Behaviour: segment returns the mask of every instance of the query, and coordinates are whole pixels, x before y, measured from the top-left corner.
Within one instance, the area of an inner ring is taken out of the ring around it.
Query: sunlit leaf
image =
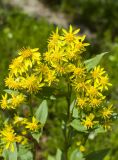
[[[14,151],[11,151],[7,149],[8,150],[4,149],[3,154],[4,159],[7,160],[17,160],[17,147],[15,142],[14,145]]]
[[[81,124],[81,123],[78,119],[74,119],[71,123],[70,125],[76,130],[80,132],[87,132],[87,128]]]
[[[93,68],[98,65],[103,56],[109,52],[105,52],[103,53],[102,53],[98,55],[97,55],[93,58],[89,59],[84,62],[88,71],[92,69]]]
[[[29,148],[27,148],[27,147],[23,145],[19,145],[18,158],[20,160],[33,160],[33,155]]]
[[[82,153],[76,148],[77,149],[73,149],[73,148],[69,150],[68,157],[69,160],[85,160]]]
[[[35,116],[38,121],[39,121],[43,124],[45,124],[46,120],[47,120],[48,112],[48,108],[47,101],[45,100],[43,100],[42,103],[41,103],[36,111]]]
[[[56,158],[56,160],[61,160],[62,155],[62,151],[59,149],[57,149]]]

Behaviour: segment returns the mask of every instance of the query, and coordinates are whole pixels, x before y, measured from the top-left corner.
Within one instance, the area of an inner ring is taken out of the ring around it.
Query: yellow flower
[[[6,86],[10,89],[19,89],[20,87],[19,79],[18,77],[15,81],[14,79],[10,74],[9,77],[5,79],[5,86]]]
[[[102,100],[100,99],[98,99],[93,97],[93,98],[90,99],[90,105],[93,107],[99,106],[101,104]]]
[[[37,121],[35,117],[32,117],[32,122],[27,122],[26,124],[26,128],[29,129],[31,130],[29,131],[34,131],[38,130],[41,126],[40,126],[38,121]]]
[[[27,133],[26,129],[25,131],[24,129],[22,132],[22,135],[26,135]]]
[[[8,94],[6,93],[4,97],[2,94],[2,100],[0,101],[1,105],[1,108],[4,109],[8,108],[8,104],[7,100],[8,98]]]
[[[16,137],[16,134],[14,130],[11,125],[8,125],[8,123],[2,131],[0,131],[0,135],[2,143],[3,144],[4,144],[6,149],[10,149],[13,153],[14,149],[14,144],[15,142],[19,142],[18,137],[17,135]]]
[[[52,49],[53,48],[58,44],[58,41],[60,37],[58,32],[58,28],[57,27],[56,32],[52,32],[52,34],[49,39],[49,42],[48,47]]]
[[[16,124],[22,123],[24,119],[23,117],[18,117],[20,116],[15,115],[13,123]]]
[[[21,143],[23,145],[27,144],[28,143],[28,139],[24,137]]]
[[[2,96],[1,104],[1,108],[3,109],[7,109],[5,108],[10,109],[12,109],[10,108],[14,109],[19,106],[19,105],[25,101],[25,96],[22,94],[15,93],[11,93],[11,98],[8,99],[8,95],[6,92],[5,96]]]
[[[66,66],[65,65],[55,64],[54,67],[56,72],[60,74],[61,75],[62,75],[67,73]]]
[[[27,58],[32,56],[32,52],[30,48],[26,48],[26,50],[24,47],[23,50],[22,48],[18,54],[22,56],[23,58]]]
[[[99,83],[100,85],[99,90],[100,88],[102,92],[103,90],[104,89],[108,90],[108,87],[113,85],[110,83],[109,84],[109,79],[107,75],[106,76],[102,76],[100,79]]]
[[[92,76],[92,78],[94,78],[95,80],[99,80],[104,73],[105,73],[104,68],[100,68],[100,66],[95,67],[91,72]]]
[[[22,77],[22,88],[27,90],[27,92],[33,93],[34,92],[35,93],[39,91],[44,85],[45,84],[41,83],[42,78],[41,77],[40,75],[39,77],[34,75],[35,74],[30,74],[32,75],[26,75],[26,78]]]
[[[23,139],[24,138],[20,135],[19,134],[16,138],[17,143],[20,143]]]
[[[20,55],[20,58],[19,58],[21,61],[28,58],[31,58],[33,62],[36,61],[40,61],[40,53],[37,51],[40,49],[36,48],[33,49],[29,48],[24,48],[20,50],[18,54]]]
[[[91,45],[88,43],[83,43],[83,41],[84,41],[86,36],[84,35],[82,36],[78,36],[76,41],[75,42],[75,49],[79,55],[80,54],[82,53],[87,50],[85,48],[85,47]]]
[[[75,79],[74,81],[73,79],[73,85],[75,89],[77,92],[82,91],[86,91],[87,87],[87,83],[83,81],[84,82],[79,82],[79,81]]]
[[[79,29],[78,29],[73,32],[73,29],[71,25],[70,24],[69,31],[68,33],[65,29],[62,29],[63,33],[64,33],[64,37],[63,37],[66,42],[69,43],[74,41],[75,37],[75,35],[81,30]]]
[[[81,97],[77,98],[77,105],[81,107],[79,108],[82,108],[86,106],[87,102],[87,98],[79,98]]]
[[[11,93],[12,98],[10,99],[11,107],[14,109],[19,106],[19,105],[25,101],[25,96],[22,94],[18,94],[18,95],[13,93],[12,95]]]
[[[113,105],[109,105],[108,107],[103,108],[103,111],[102,109],[101,114],[104,119],[109,118],[110,118],[111,114],[112,116],[113,110]]]
[[[97,122],[98,121],[93,121],[93,120],[95,117],[95,115],[91,113],[90,114],[89,116],[86,116],[86,119],[83,119],[82,122],[83,125],[88,128],[88,129],[93,127]]]
[[[72,74],[71,78],[76,77],[80,78],[85,76],[85,72],[86,74],[85,69],[84,67],[77,67],[73,66],[72,70],[73,72],[73,76]]]
[[[56,76],[56,75],[55,71],[51,70],[49,70],[45,79],[45,83],[46,81],[50,87],[53,82],[57,82],[58,80]]]
[[[41,63],[38,67],[37,65],[37,68],[35,68],[34,72],[38,72],[45,76],[46,76],[49,71],[49,67],[46,65],[42,63],[42,65]]]
[[[20,73],[24,72],[23,64],[20,58],[18,58],[20,57],[16,58],[13,60],[11,65],[9,65],[9,69],[11,74],[13,74],[17,75],[18,73],[22,74]]]
[[[87,86],[87,95],[91,97],[94,97],[101,96],[103,95],[99,92],[97,87],[93,86],[89,86],[88,88]]]

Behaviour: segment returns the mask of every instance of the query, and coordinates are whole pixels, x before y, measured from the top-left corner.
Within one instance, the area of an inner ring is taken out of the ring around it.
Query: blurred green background
[[[48,37],[58,24],[60,28],[63,27],[68,27],[69,24],[73,24],[74,28],[81,27],[81,33],[87,34],[87,39],[91,44],[84,58],[90,58],[97,54],[99,54],[104,51],[109,53],[102,59],[101,65],[105,67],[110,76],[110,80],[113,84],[113,86],[110,90],[107,96],[114,104],[117,110],[118,106],[118,0],[31,0],[19,0],[21,1],[13,0],[0,0],[0,92],[2,93],[4,86],[4,78],[8,71],[8,66],[13,57],[17,56],[17,52],[20,48],[30,46],[31,48],[38,47],[40,48],[40,52],[43,53],[47,48]],[[55,148],[61,147],[63,138],[59,135],[61,135],[59,127],[60,127],[60,121],[57,117],[60,113],[65,102],[61,100],[61,103],[57,102],[57,104],[51,107],[49,113],[49,119],[48,123],[46,127],[47,131],[46,130],[45,140],[47,137],[46,143],[42,142],[43,144],[41,148],[43,152],[41,154],[45,157],[48,153],[55,154]],[[118,124],[117,119],[113,126],[113,131],[106,134],[100,134],[89,139],[87,143],[87,148],[88,152],[92,152],[100,149],[104,149],[108,148],[109,150],[104,157],[104,160],[118,160]],[[30,13],[35,6],[34,4],[39,4],[39,11],[38,7],[34,14],[33,12]],[[44,13],[39,13],[41,12],[40,7],[44,6]],[[54,121],[54,124],[52,124],[52,116]],[[98,160],[94,158],[90,160]],[[28,4],[30,9],[28,11]],[[56,20],[54,19],[57,14]],[[98,159],[102,160],[99,156]]]

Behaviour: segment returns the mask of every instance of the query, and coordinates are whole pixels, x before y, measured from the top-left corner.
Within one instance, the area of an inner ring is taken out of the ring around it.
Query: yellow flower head
[[[93,86],[89,86],[87,89],[87,95],[89,95],[91,97],[95,97],[100,95],[100,94],[97,88]]]
[[[87,98],[82,98],[78,97],[77,100],[77,106],[78,106],[83,109],[86,105],[87,103]]]
[[[86,91],[87,87],[87,86],[86,82],[82,81],[84,82],[77,82],[79,81],[75,79],[74,81],[73,79],[73,85],[74,87],[77,92],[82,91]]]
[[[13,108],[14,109],[19,106],[19,105],[25,101],[25,96],[22,94],[13,94],[15,93],[11,94],[12,98],[10,100],[12,109]]]
[[[79,34],[80,29],[78,29],[74,31],[73,30],[72,26],[70,24],[69,31],[68,33],[65,29],[62,30],[64,34],[64,40],[68,43],[70,43],[74,41],[75,40],[75,36],[78,32]]]
[[[24,118],[22,117],[17,116],[19,115],[15,115],[14,120],[14,122],[12,123],[17,124],[21,124],[23,122]]]
[[[49,39],[49,42],[48,47],[50,48],[54,48],[57,44],[58,46],[58,41],[60,37],[58,32],[58,28],[56,28],[56,32],[53,32]]]
[[[102,101],[99,97],[99,100],[98,98],[94,98],[94,97],[90,99],[90,104],[92,107],[96,107],[100,105]]]
[[[91,72],[92,76],[92,78],[94,78],[95,80],[99,80],[103,74],[105,74],[104,68],[100,68],[100,66],[95,67]]]
[[[102,92],[103,89],[108,90],[108,87],[113,85],[110,83],[109,84],[109,79],[107,75],[105,76],[103,76],[101,77],[99,82],[100,86],[99,88],[100,88]]]
[[[13,78],[10,74],[9,77],[8,76],[5,80],[5,86],[6,86],[10,89],[19,89],[20,87],[19,79],[18,77],[15,81],[14,76]]]
[[[24,71],[23,64],[21,59],[19,57],[17,58],[16,58],[13,60],[11,65],[9,65],[9,69],[11,74],[14,75],[12,74],[17,75],[19,73],[25,72]]]
[[[3,130],[1,132],[0,130],[0,135],[2,143],[3,143],[6,149],[10,149],[13,153],[14,149],[14,144],[15,142],[19,142],[18,137],[17,135],[16,137],[16,134],[12,126],[7,124]]]
[[[45,79],[45,82],[47,82],[49,87],[50,86],[51,86],[52,83],[57,82],[58,82],[58,80],[56,76],[56,72],[52,70],[49,70],[47,73],[47,75]]]
[[[83,120],[82,123],[84,126],[88,128],[88,129],[93,127],[97,122],[98,121],[93,121],[95,117],[95,115],[91,113],[90,114],[90,115],[85,117],[87,118]]]
[[[73,66],[71,70],[73,71],[73,75],[70,77],[74,78],[73,77],[79,78],[84,77],[86,72],[84,67],[77,67]]]
[[[33,118],[32,116],[32,122],[28,122],[26,123],[26,127],[25,128],[29,129],[31,131],[35,131],[39,129],[41,127],[39,123],[34,116]]]
[[[109,105],[108,107],[103,108],[103,110],[101,112],[102,117],[105,119],[106,119],[110,118],[113,112],[113,105]]]
[[[30,74],[32,75],[27,75],[26,78],[22,77],[22,88],[27,90],[27,92],[33,93],[34,92],[35,93],[39,91],[42,87],[43,86],[45,85],[42,83],[41,82],[42,78],[34,75],[35,74]]]
[[[4,109],[8,108],[8,104],[7,100],[8,98],[8,94],[6,93],[4,97],[2,94],[2,100],[0,102],[2,110],[3,109]]]

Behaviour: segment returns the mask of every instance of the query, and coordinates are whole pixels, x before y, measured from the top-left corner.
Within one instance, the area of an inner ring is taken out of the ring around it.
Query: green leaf
[[[23,160],[33,160],[33,156],[32,153],[29,148],[25,148],[27,147],[23,145],[19,145],[18,159]]]
[[[70,106],[70,112],[72,113],[73,110],[75,105],[75,100],[73,100]]]
[[[40,132],[33,132],[35,133],[31,133],[33,138],[39,143],[39,138],[41,137],[42,133]]]
[[[95,129],[94,133],[95,131],[95,135],[96,134],[108,132],[101,126],[99,128]]]
[[[17,91],[12,90],[8,89],[5,89],[4,91],[9,94],[12,94],[13,93],[17,95],[19,92]]]
[[[74,129],[80,132],[87,132],[87,128],[81,124],[81,123],[78,119],[74,119],[70,124]]]
[[[56,158],[56,160],[61,160],[62,155],[62,151],[59,149],[57,149]]]
[[[47,101],[45,100],[43,100],[42,103],[41,103],[36,111],[35,116],[38,121],[39,121],[43,124],[45,124],[46,120],[47,120],[48,112],[48,108]]]
[[[55,158],[49,155],[48,158],[48,160],[55,160]]]
[[[105,150],[101,150],[94,152],[93,152],[85,157],[87,158],[85,159],[90,160],[103,160],[106,155],[109,151],[109,149],[103,149]]]
[[[103,56],[109,52],[105,52],[103,53],[102,53],[98,55],[95,56],[95,57],[85,61],[86,62],[84,62],[88,71],[92,69],[93,68],[98,65]]]
[[[79,117],[78,110],[78,109],[74,107],[72,115],[72,117],[77,118]]]
[[[7,149],[8,150],[4,149],[3,154],[2,154],[5,160],[17,160],[17,148],[16,143],[12,144],[14,145],[14,151],[13,152]]]
[[[70,153],[68,155],[69,160],[86,160],[83,158],[83,154],[77,149],[75,149],[71,151],[70,149]]]
[[[76,118],[80,117],[78,115],[78,110],[75,106],[75,100],[73,100],[70,106],[70,112],[72,113],[72,117]]]

